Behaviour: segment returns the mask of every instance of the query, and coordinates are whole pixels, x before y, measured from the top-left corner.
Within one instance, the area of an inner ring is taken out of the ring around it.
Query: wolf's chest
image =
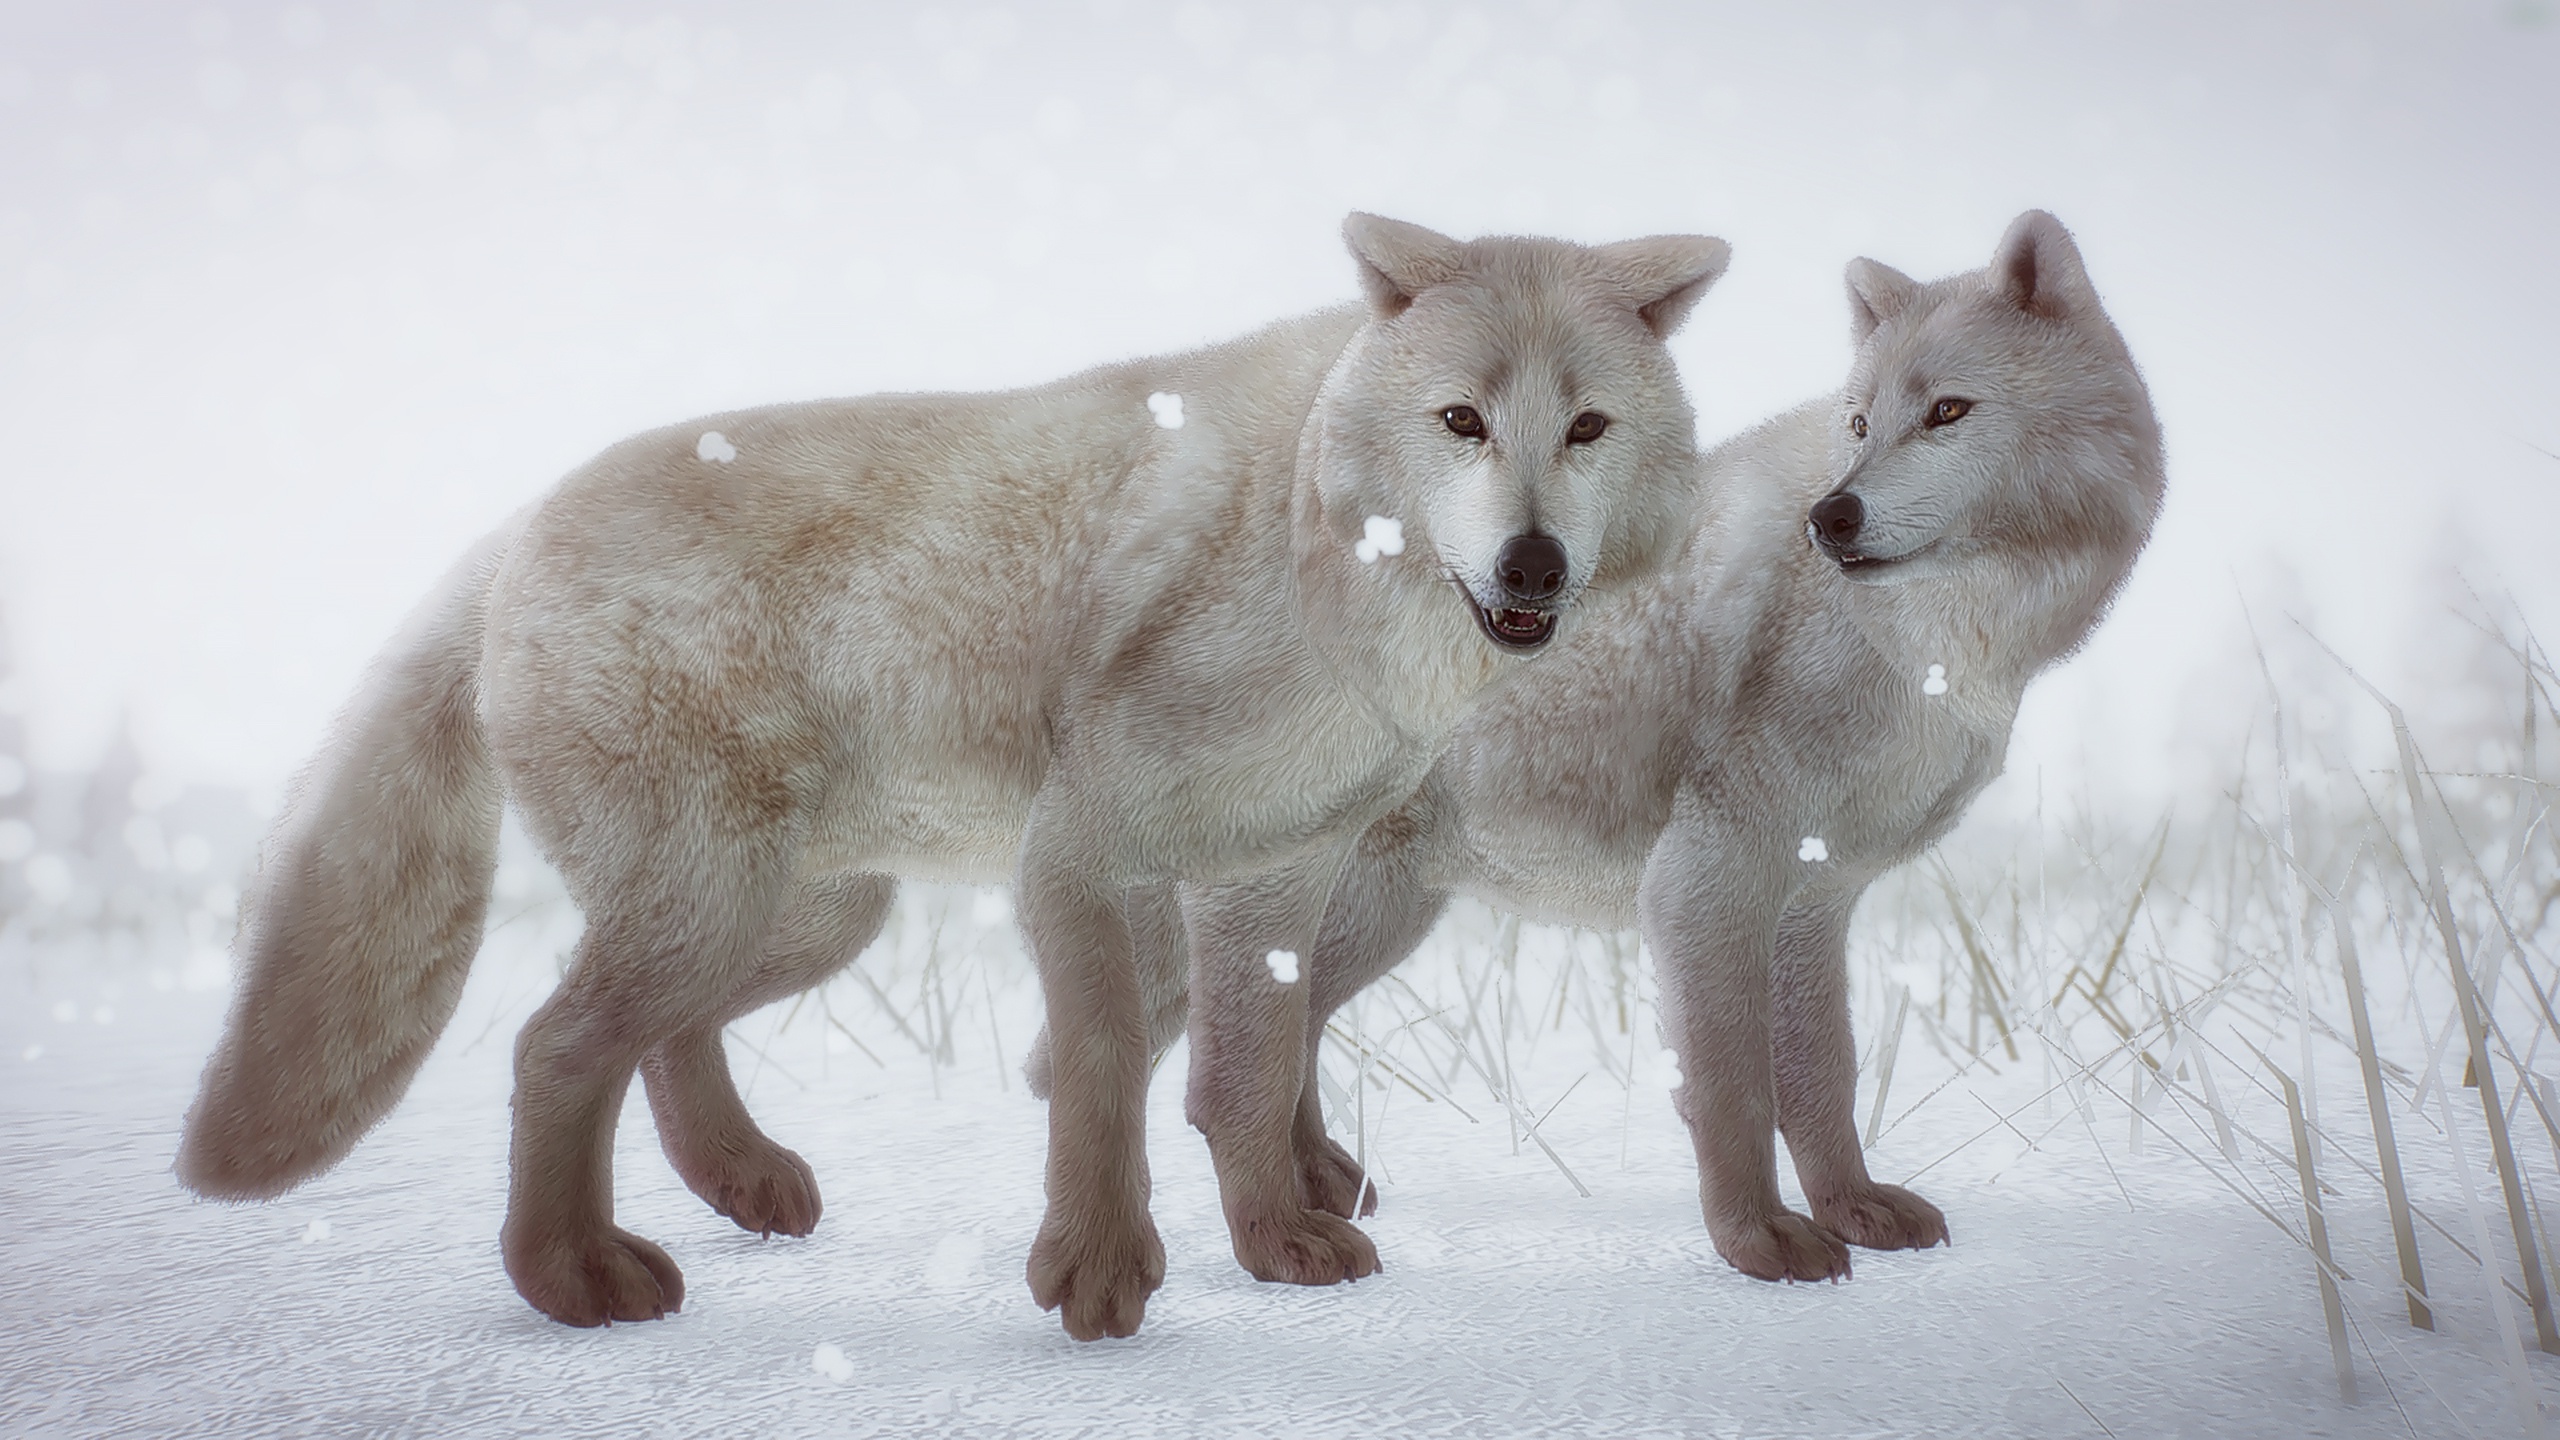
[[[1845,795],[1839,828],[1851,843],[1886,863],[1895,863],[1929,846],[1951,830],[1975,796],[2000,772],[2007,734],[1989,736],[1956,723],[1920,725],[1899,744],[1874,757],[1864,783]]]

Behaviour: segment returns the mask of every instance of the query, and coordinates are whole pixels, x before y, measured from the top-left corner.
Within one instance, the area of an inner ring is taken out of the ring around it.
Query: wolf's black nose
[[[1554,538],[1536,533],[1512,536],[1499,550],[1496,561],[1499,578],[1509,597],[1527,602],[1552,598],[1563,586],[1568,568],[1565,550]]]
[[[1809,519],[1819,538],[1833,545],[1847,545],[1854,541],[1863,523],[1863,503],[1854,493],[1838,492],[1826,496],[1811,506]]]

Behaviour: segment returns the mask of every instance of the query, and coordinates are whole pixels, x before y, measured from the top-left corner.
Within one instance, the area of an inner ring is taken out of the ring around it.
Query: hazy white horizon
[[[597,450],[632,431],[735,405],[874,390],[1001,387],[1220,337],[1355,294],[1336,231],[1345,210],[1368,208],[1462,234],[1531,230],[1593,241],[1674,229],[1725,235],[1736,262],[1676,344],[1708,441],[1836,385],[1848,357],[1840,266],[1864,253],[1923,277],[1978,265],[2015,212],[2041,205],[2071,225],[2154,390],[2171,446],[2171,495],[2154,545],[2097,643],[2032,695],[2012,761],[2135,787],[2171,779],[2180,730],[2232,728],[2249,697],[2196,679],[2230,663],[2246,596],[2263,627],[2301,612],[2358,662],[2407,681],[2448,628],[2430,570],[2448,561],[2560,624],[2560,571],[2542,553],[2560,518],[2560,285],[2547,259],[2559,216],[2560,20],[2547,0],[2415,5],[1758,8],[1672,5],[1235,8],[1094,3],[1070,8],[671,6],[639,18],[578,7],[6,7],[0,34],[0,603],[39,764],[87,764],[128,710],[148,756],[174,774],[271,791],[311,748],[367,658],[458,549]]]

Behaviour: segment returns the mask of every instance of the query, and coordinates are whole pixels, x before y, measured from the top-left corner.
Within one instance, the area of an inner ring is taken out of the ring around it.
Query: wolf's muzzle
[[[1500,648],[1513,651],[1535,650],[1551,639],[1557,623],[1556,599],[1564,590],[1570,567],[1563,545],[1551,536],[1524,532],[1508,538],[1497,553],[1495,567],[1503,598],[1515,604],[1486,606],[1468,591],[1468,600],[1485,635]]]
[[[1836,491],[1821,498],[1810,507],[1806,527],[1808,539],[1828,558],[1845,569],[1855,568],[1869,560],[1855,546],[1865,518],[1863,502],[1852,492]]]

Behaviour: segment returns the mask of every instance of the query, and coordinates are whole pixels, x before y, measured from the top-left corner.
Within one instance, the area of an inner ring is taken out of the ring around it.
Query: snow
[[[1183,396],[1173,393],[1157,392],[1149,394],[1146,403],[1157,425],[1164,429],[1175,430],[1183,428],[1185,421]]]
[[[1921,683],[1921,690],[1924,695],[1933,697],[1945,694],[1949,687],[1944,664],[1930,663]]]
[[[738,453],[734,445],[718,430],[703,432],[697,443],[696,452],[698,458],[706,462],[725,464],[734,462]]]
[[[1797,856],[1800,861],[1811,863],[1821,863],[1830,859],[1827,844],[1823,837],[1807,836],[1801,839]]]
[[[1266,956],[1266,964],[1275,982],[1282,985],[1292,985],[1298,981],[1300,972],[1300,957],[1296,952],[1285,949],[1273,949]]]
[[[327,1219],[314,1219],[307,1224],[301,1233],[301,1238],[304,1243],[317,1243],[327,1241],[332,1237],[332,1227]]]
[[[854,1373],[854,1366],[843,1350],[833,1342],[822,1342],[812,1351],[811,1370],[830,1381],[842,1382],[851,1379]]]
[[[1136,1339],[1078,1345],[1028,1299],[1021,1269],[1041,1212],[1046,1112],[989,1050],[1018,1059],[1039,1014],[1035,989],[1003,968],[952,1066],[930,1067],[839,981],[831,1003],[886,1059],[825,1058],[815,1002],[749,1016],[729,1050],[761,1123],[811,1161],[826,1195],[825,1220],[808,1240],[760,1240],[710,1213],[667,1170],[636,1087],[616,1138],[617,1221],[664,1244],[688,1276],[684,1310],[661,1322],[578,1332],[540,1318],[513,1293],[499,1264],[512,1032],[551,983],[556,946],[498,932],[443,1040],[392,1117],[336,1170],[268,1205],[193,1201],[167,1174],[178,1126],[223,1008],[179,993],[129,1001],[125,1026],[64,1032],[48,1065],[16,1072],[0,1103],[0,1431],[29,1435],[322,1433],[552,1435],[1201,1435],[2097,1436],[2231,1436],[2513,1435],[2513,1399],[2478,1276],[2430,1235],[2439,1331],[2386,1328],[2389,1234],[2364,1180],[2342,1168],[2332,1230],[2357,1313],[2366,1403],[2338,1402],[2310,1265],[2259,1216],[2163,1143],[2131,1152],[2121,1122],[2092,1127],[2027,1064],[1994,1063],[1952,1080],[1917,1038],[1907,1042],[1873,1167],[1946,1208],[1955,1244],[1926,1252],[1858,1252],[1847,1284],[1782,1286],[1745,1279],[1716,1257],[1700,1220],[1694,1152],[1663,1093],[1674,1067],[1648,1036],[1627,1042],[1633,1088],[1622,1091],[1568,1033],[1515,1058],[1522,1106],[1593,1193],[1582,1199],[1473,1080],[1434,1103],[1397,1084],[1369,1088],[1364,1122],[1336,1121],[1378,1182],[1381,1276],[1323,1290],[1256,1283],[1233,1262],[1205,1148],[1182,1116],[1183,1053],[1167,1058],[1149,1094],[1150,1202],[1168,1252],[1167,1276]],[[2458,1214],[2450,1171],[2411,1177],[2434,1214]],[[0,1044],[22,1040],[24,1007],[0,1011]],[[2536,1356],[2530,1384],[2560,1394],[2550,1362]]]
[[[1403,553],[1404,543],[1401,522],[1390,517],[1371,515],[1365,519],[1363,537],[1354,545],[1355,553],[1363,563],[1373,563],[1383,556],[1394,556]]]

